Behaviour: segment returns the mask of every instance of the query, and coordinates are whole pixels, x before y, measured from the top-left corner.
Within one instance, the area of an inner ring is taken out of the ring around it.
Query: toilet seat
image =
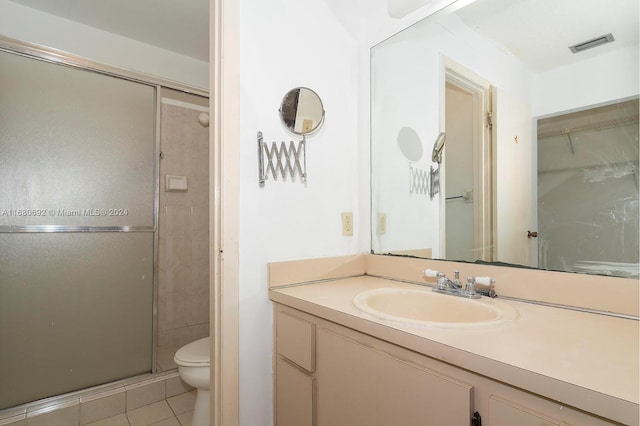
[[[191,367],[206,367],[210,366],[210,337],[206,337],[190,343],[182,347],[175,353],[174,360],[177,365]]]

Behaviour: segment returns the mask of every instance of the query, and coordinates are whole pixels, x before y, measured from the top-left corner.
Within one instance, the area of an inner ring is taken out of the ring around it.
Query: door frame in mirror
[[[446,84],[450,83],[471,95],[473,99],[473,159],[474,165],[473,178],[474,182],[473,191],[474,206],[473,211],[473,250],[475,258],[485,261],[494,261],[496,254],[496,230],[495,199],[493,195],[496,188],[494,180],[495,147],[496,141],[492,118],[496,99],[495,89],[490,81],[445,56],[442,56],[442,81],[440,85],[440,128],[447,132],[445,108],[446,104]],[[441,178],[440,206],[441,224],[440,235],[441,253],[446,254],[446,204],[444,200],[446,196],[446,168],[443,163]]]

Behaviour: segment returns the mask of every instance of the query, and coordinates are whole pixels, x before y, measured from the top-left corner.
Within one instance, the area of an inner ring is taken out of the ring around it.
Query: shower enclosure
[[[639,232],[639,127],[640,103],[638,97],[538,120],[538,203],[539,259],[541,268],[635,278],[640,277]]]
[[[0,409],[153,371],[155,359],[155,312],[158,177],[157,116],[156,86],[41,60],[0,50],[0,254]]]

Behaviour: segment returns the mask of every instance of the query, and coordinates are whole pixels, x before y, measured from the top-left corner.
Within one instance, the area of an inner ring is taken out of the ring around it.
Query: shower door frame
[[[153,246],[152,321],[152,356],[150,368],[151,375],[159,373],[157,356],[158,342],[158,297],[159,285],[158,278],[159,274],[158,231],[160,176],[160,120],[161,104],[160,93],[161,87],[208,98],[210,94],[207,90],[149,75],[108,65],[54,49],[41,46],[0,35],[0,51],[50,63],[74,68],[153,87],[154,91],[155,112],[153,153],[154,159],[153,227],[125,226],[103,227],[55,225],[0,226],[0,233],[52,233],[63,232],[70,233],[93,232],[153,232]],[[36,404],[40,407],[44,405],[53,407],[62,399],[71,394],[93,389],[89,388],[51,397],[39,401],[27,402],[16,407],[29,407]],[[145,374],[114,382],[113,386],[120,386],[124,383],[133,383],[148,379],[149,375]],[[14,410],[16,406],[0,411],[0,415],[3,411]],[[95,386],[102,388],[110,384]]]

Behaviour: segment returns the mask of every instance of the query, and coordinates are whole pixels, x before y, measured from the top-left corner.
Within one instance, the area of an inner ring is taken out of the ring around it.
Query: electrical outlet
[[[302,130],[304,132],[308,132],[312,130],[313,126],[313,120],[309,119],[303,119],[303,123]]]
[[[386,222],[387,218],[386,217],[386,213],[378,213],[377,224],[377,233],[378,235],[382,235],[386,234]]]
[[[342,215],[342,234],[345,236],[352,236],[353,234],[353,213],[351,212],[343,212]]]

